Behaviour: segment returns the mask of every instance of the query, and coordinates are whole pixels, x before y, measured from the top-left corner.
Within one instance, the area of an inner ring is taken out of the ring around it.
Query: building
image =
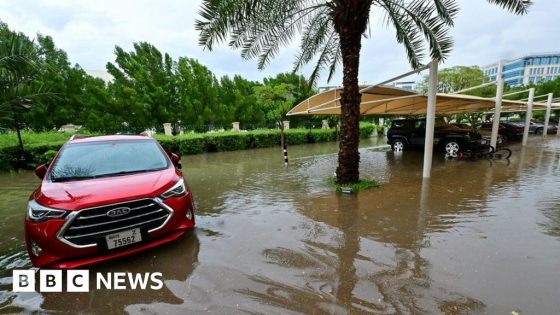
[[[417,83],[413,81],[401,81],[397,82],[392,83],[395,87],[407,90],[416,90]]]
[[[560,77],[560,52],[550,52],[546,53],[539,53],[528,55],[508,61],[502,61],[504,65],[503,74],[504,82],[510,86],[527,85],[531,83],[538,83],[544,81],[550,81]],[[498,62],[481,67],[484,74],[490,77],[491,80],[496,80],[496,75],[498,71]]]

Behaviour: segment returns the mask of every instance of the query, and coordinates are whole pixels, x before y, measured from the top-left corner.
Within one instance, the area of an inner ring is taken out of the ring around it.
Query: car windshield
[[[67,181],[121,175],[160,170],[168,167],[168,161],[163,152],[156,142],[151,140],[139,141],[124,141],[109,141],[69,144],[64,146],[53,166],[50,176],[51,181]]]

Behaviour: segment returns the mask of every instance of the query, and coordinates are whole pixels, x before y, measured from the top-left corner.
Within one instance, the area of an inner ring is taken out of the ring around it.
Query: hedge
[[[207,152],[217,152],[272,147],[280,145],[280,130],[255,130],[246,132],[242,131],[237,132],[231,131],[208,133],[196,133],[173,136],[156,135],[156,139],[167,151],[178,153],[182,155],[197,154]],[[28,167],[34,167],[39,164],[48,162],[66,141],[59,138],[41,143],[34,141],[24,141],[27,157],[29,162]],[[336,141],[336,131],[332,129],[290,129],[285,132],[286,143],[290,145]],[[19,154],[19,146],[11,143],[7,145],[0,138],[0,170],[4,171],[16,168]],[[376,126],[368,123],[360,123],[360,138],[368,138],[376,130]],[[35,134],[40,138],[45,136],[39,134]],[[29,139],[34,138],[27,135]]]

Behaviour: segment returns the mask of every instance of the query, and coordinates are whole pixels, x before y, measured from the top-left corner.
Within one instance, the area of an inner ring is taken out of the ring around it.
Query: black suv
[[[434,134],[434,147],[442,151],[451,156],[457,156],[457,153],[467,150],[476,150],[483,146],[488,146],[487,140],[483,139],[479,133],[448,124],[442,118],[436,118]],[[393,151],[400,151],[412,148],[420,148],[424,147],[425,139],[425,129],[426,121],[424,117],[420,119],[403,119],[393,120],[387,135],[388,142],[392,147]]]

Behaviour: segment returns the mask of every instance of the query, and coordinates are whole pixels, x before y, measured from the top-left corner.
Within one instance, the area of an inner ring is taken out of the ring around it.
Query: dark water
[[[488,314],[558,314],[560,310],[560,139],[552,137],[548,140],[532,138],[528,147],[512,146],[514,153],[510,163],[482,161],[472,162],[435,160],[431,181],[422,182],[422,151],[399,154],[371,149],[376,140],[362,141],[361,177],[376,179],[384,183],[382,187],[350,196],[333,193],[326,180],[336,168],[336,144],[294,146],[290,148],[291,165],[284,169],[280,149],[269,149],[188,156],[183,159],[184,171],[195,196],[198,209],[197,229],[174,243],[125,259],[93,267],[92,271],[162,272],[166,283],[162,290],[122,291],[93,290],[88,293],[11,293],[11,269],[30,267],[23,246],[22,219],[27,198],[38,182],[31,172],[0,174],[0,290],[0,312],[125,313],[273,313]]]

